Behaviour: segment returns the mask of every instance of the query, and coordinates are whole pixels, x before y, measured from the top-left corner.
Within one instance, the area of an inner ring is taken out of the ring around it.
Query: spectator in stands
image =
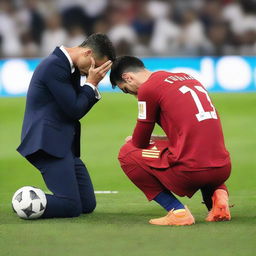
[[[138,41],[134,49],[134,54],[136,55],[145,56],[150,55],[150,51],[148,46],[150,42],[153,33],[154,25],[155,23],[153,18],[151,14],[150,16],[149,10],[143,5],[139,5],[141,6],[138,6],[138,12],[136,16],[133,20],[132,22],[132,26],[138,36]]]
[[[207,33],[209,45],[208,51],[204,53],[208,55],[219,56],[227,54],[231,55],[234,54],[234,47],[231,46],[230,41],[230,40],[232,36],[230,33],[228,24],[222,21],[210,25]]]
[[[74,26],[71,27],[71,25],[67,31],[68,34],[67,35],[66,43],[67,47],[73,47],[75,45],[80,45],[83,40],[86,39],[86,36],[82,27],[78,25],[74,25]]]
[[[173,22],[171,18],[171,5],[164,1],[150,1],[147,7],[151,16],[155,19],[155,23],[151,40],[150,44],[150,48],[153,54],[158,55],[177,55],[178,50],[179,46],[180,29],[178,25]]]
[[[132,48],[136,45],[137,41],[137,36],[135,31],[132,27],[130,23],[129,17],[126,15],[125,10],[127,9],[121,7],[117,7],[117,9],[112,9],[112,11],[109,16],[110,17],[110,21],[111,27],[108,33],[108,35],[112,42],[115,47],[117,55],[122,55],[126,53],[132,54]]]
[[[204,29],[202,23],[199,21],[197,13],[193,10],[192,9],[188,9],[183,12],[182,17],[181,27],[180,40],[180,52],[186,55],[200,55],[200,54],[207,46],[206,37],[204,33]]]
[[[11,1],[6,0],[2,0],[4,1],[0,1],[0,28],[1,46],[1,50],[3,57],[20,57],[22,53],[22,48],[21,43],[19,39],[19,33],[18,26],[16,18],[16,11],[14,6]]]
[[[22,4],[21,2],[18,10],[17,8],[17,14],[16,14],[18,22],[18,27],[20,36],[20,40],[22,45],[22,56],[31,57],[38,57],[38,53],[40,50],[42,35],[44,28],[44,19],[42,13],[41,15],[40,2],[37,0],[25,0]]]
[[[46,29],[43,33],[42,41],[41,54],[42,56],[46,56],[50,54],[51,53],[53,48],[57,45],[61,45],[66,43],[67,38],[67,34],[62,25],[61,17],[58,13],[54,12],[52,12],[48,17],[46,21]]]
[[[256,41],[256,0],[220,0],[216,1],[202,0],[139,0],[127,0],[123,1],[115,0],[56,0],[52,1],[40,0],[0,0],[0,57],[38,57],[48,55],[52,45],[60,45],[66,43],[71,46],[80,40],[79,37],[97,32],[108,34],[117,49],[118,54],[144,56],[170,56],[185,55],[189,56],[206,55],[222,55],[235,54],[255,55]],[[51,17],[51,9],[56,11],[56,17]]]

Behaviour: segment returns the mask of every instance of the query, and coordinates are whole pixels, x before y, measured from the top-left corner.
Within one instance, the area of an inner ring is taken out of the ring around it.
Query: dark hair
[[[115,51],[111,41],[110,40],[105,34],[96,33],[91,35],[83,42],[83,43],[78,46],[81,47],[88,47],[92,49],[97,56],[97,57],[101,59],[105,57],[106,56],[109,60],[114,61],[116,57]]]
[[[142,61],[139,59],[135,57],[131,56],[123,56],[116,58],[116,59],[112,65],[110,75],[110,80],[113,89],[116,87],[117,83],[121,82],[125,82],[124,81],[122,78],[122,74],[126,72],[137,72],[145,68],[145,67]]]

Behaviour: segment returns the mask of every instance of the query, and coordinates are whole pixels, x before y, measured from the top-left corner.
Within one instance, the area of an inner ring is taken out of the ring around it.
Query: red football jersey
[[[220,167],[225,165],[230,162],[229,154],[225,147],[221,123],[217,113],[206,90],[201,83],[189,75],[184,73],[172,73],[163,71],[159,71],[153,73],[148,80],[139,87],[138,94],[138,101],[139,113],[136,127],[133,136],[133,141],[136,146],[136,140],[141,141],[142,135],[149,143],[149,133],[151,134],[154,123],[158,123],[162,128],[166,134],[169,140],[169,155],[168,157],[170,165],[185,171],[202,170],[214,167]],[[147,130],[145,127],[152,127]],[[142,128],[144,124],[144,130]]]

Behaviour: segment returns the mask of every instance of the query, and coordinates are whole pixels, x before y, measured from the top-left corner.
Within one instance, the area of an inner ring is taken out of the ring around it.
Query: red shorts
[[[164,190],[169,190],[179,196],[185,196],[192,197],[197,190],[201,189],[214,190],[218,188],[226,189],[224,183],[230,175],[231,169],[231,165],[230,163],[222,167],[210,168],[206,170],[194,171],[196,170],[191,171],[187,170],[181,171],[180,168],[170,167],[168,160],[168,150],[164,141],[157,141],[148,149],[141,149],[134,147],[131,142],[126,143],[120,150],[118,158],[122,168],[125,173],[129,178],[139,189],[143,191],[147,198],[151,200]]]

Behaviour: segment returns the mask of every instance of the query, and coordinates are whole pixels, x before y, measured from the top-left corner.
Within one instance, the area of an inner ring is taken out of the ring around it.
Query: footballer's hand
[[[128,141],[132,140],[132,136],[128,136],[127,138],[126,136],[125,142],[130,142]]]
[[[104,63],[100,66],[96,68],[95,67],[95,61],[93,57],[91,57],[91,64],[90,69],[89,69],[87,78],[86,82],[89,83],[94,84],[92,85],[97,86],[100,81],[104,78],[106,74],[109,70],[111,68],[112,62],[113,61],[108,60],[108,61]]]

